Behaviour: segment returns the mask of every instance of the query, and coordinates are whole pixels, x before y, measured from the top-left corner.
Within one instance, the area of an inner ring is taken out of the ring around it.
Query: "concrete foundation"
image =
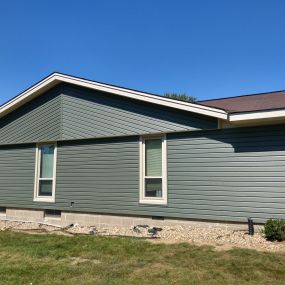
[[[44,211],[42,210],[21,209],[20,209],[8,208],[6,210],[6,217],[7,219],[18,220],[29,221],[42,222],[44,219]],[[4,215],[3,212],[1,217],[5,216]]]
[[[163,226],[193,226],[205,228],[218,228],[236,230],[247,230],[247,224],[227,223],[221,222],[201,221],[197,221],[181,219],[171,219],[165,218],[164,220],[154,219],[152,217],[130,216],[110,215],[106,214],[89,213],[67,212],[62,211],[60,216],[46,216],[44,210],[24,209],[7,208],[6,213],[1,213],[0,219],[18,220],[22,221],[39,222],[52,224],[60,226],[66,226],[70,224],[77,224],[80,226],[111,227],[132,227],[136,225]]]

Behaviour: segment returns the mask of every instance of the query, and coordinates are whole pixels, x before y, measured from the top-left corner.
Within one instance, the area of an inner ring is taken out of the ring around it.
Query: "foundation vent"
[[[61,212],[60,210],[46,209],[45,212],[45,217],[47,217],[60,218],[61,216]]]

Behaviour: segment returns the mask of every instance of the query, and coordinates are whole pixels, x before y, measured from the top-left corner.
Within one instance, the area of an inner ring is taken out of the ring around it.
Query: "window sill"
[[[156,205],[162,205],[167,206],[167,201],[165,200],[160,200],[142,199],[144,200],[140,200],[139,203],[139,204],[143,204]]]
[[[53,197],[49,198],[51,197],[36,197],[32,200],[35,202],[44,202],[55,203],[55,199]]]

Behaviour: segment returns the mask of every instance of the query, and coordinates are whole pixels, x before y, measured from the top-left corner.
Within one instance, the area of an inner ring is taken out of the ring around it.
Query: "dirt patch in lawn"
[[[71,257],[70,260],[70,264],[73,265],[77,265],[86,263],[99,264],[102,262],[96,259],[90,259],[78,257]]]

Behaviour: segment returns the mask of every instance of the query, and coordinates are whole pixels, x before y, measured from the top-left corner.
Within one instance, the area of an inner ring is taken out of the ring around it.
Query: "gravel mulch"
[[[140,227],[136,228],[136,229],[124,227],[91,227],[81,226],[76,224],[71,227],[63,228],[55,227],[48,225],[33,223],[14,222],[8,221],[0,221],[0,231],[10,230],[27,232],[32,233],[56,233],[70,235],[81,234],[85,234],[105,236],[131,236],[145,238],[149,238],[150,241],[156,243],[170,243],[189,242],[198,245],[209,245],[213,246],[218,250],[230,249],[235,247],[242,248],[253,249],[261,251],[284,252],[285,254],[285,242],[271,242],[266,240],[261,232],[257,232],[252,236],[248,235],[246,231],[217,228],[208,228],[196,226],[162,226],[160,231],[152,238],[152,234],[148,233],[148,228]]]

